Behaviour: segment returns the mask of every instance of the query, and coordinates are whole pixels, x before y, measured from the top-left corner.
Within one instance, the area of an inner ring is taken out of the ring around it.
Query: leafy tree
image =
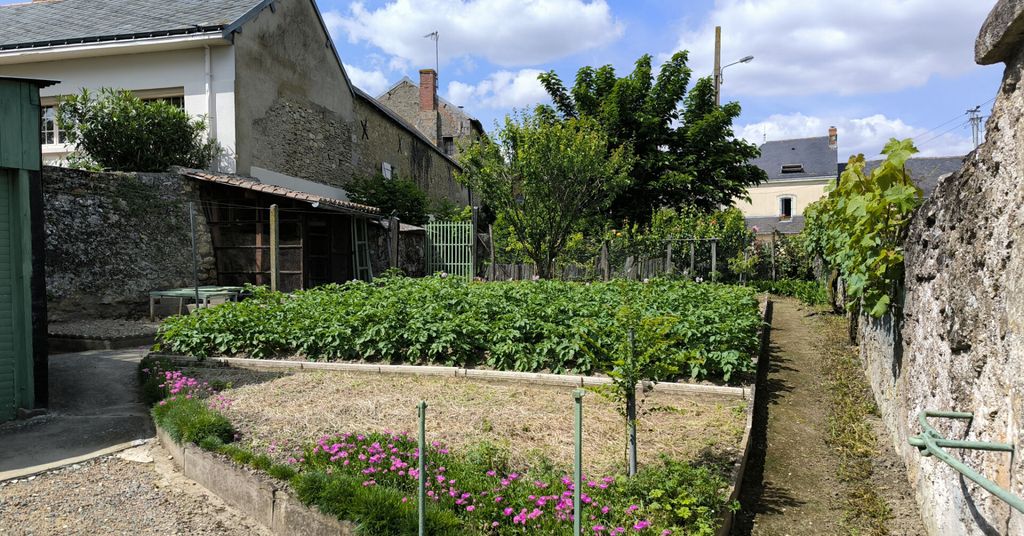
[[[206,125],[205,120],[192,118],[183,110],[165,101],[143,101],[129,91],[104,88],[97,97],[84,89],[80,95],[62,98],[58,106],[58,123],[61,129],[68,133],[68,142],[79,145],[79,150],[87,155],[84,161],[91,160],[104,169],[119,171],[163,171],[174,165],[205,169],[220,152],[219,145],[205,137]]]
[[[662,66],[656,78],[653,74],[650,54],[639,58],[632,73],[619,79],[611,66],[580,68],[572,89],[567,89],[553,70],[538,76],[552,99],[556,109],[546,108],[542,113],[553,117],[594,119],[607,134],[611,150],[629,146],[637,159],[631,173],[631,185],[616,196],[610,213],[621,223],[628,221],[646,223],[650,219],[652,209],[690,205],[709,211],[731,203],[735,197],[746,197],[746,188],[766,180],[765,172],[747,162],[759,154],[757,147],[734,137],[732,122],[740,113],[740,105],[734,102],[719,106],[714,104],[714,87],[710,78],[700,79],[690,93],[686,92],[692,74],[686,65],[687,52],[677,53]],[[680,109],[679,104],[685,101],[685,107]]]
[[[611,149],[607,135],[591,119],[585,118],[556,121],[542,115],[519,114],[514,117],[506,117],[504,128],[495,133],[493,142],[474,143],[462,155],[464,172],[459,175],[459,180],[480,193],[499,216],[507,222],[524,252],[536,264],[539,277],[550,278],[555,260],[564,249],[571,235],[589,220],[599,214],[628,182],[630,159],[625,148]]]
[[[847,285],[849,298],[863,300],[864,308],[871,316],[880,317],[887,312],[904,277],[904,245],[911,217],[922,201],[922,191],[913,182],[904,164],[917,150],[910,139],[901,140],[891,139],[882,151],[886,158],[880,165],[869,173],[865,172],[865,159],[863,154],[852,157],[840,178],[827,188],[829,196],[810,205],[806,210],[805,244],[810,254],[820,254],[841,273]]]
[[[428,219],[427,213],[429,204],[427,195],[414,181],[400,178],[385,178],[381,173],[374,176],[357,178],[346,185],[345,189],[353,201],[380,208],[383,214],[388,215],[394,213],[402,222],[414,225],[423,225]]]

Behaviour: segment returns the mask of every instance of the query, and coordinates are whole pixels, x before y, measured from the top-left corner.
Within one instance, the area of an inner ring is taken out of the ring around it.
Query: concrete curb
[[[288,494],[276,480],[244,468],[201,449],[197,445],[176,443],[161,427],[157,426],[157,436],[160,442],[171,454],[172,462],[188,478],[199,484],[228,504],[257,521],[273,533],[282,535],[343,536],[355,536],[356,524],[339,520],[303,504]]]
[[[101,449],[82,455],[63,459],[48,463],[32,466],[25,468],[0,472],[0,482],[16,479],[19,479],[43,473],[119,452],[130,448],[143,445],[152,440],[152,438],[148,439],[138,439],[131,441],[122,443]]]
[[[754,416],[758,393],[757,385],[764,385],[760,380],[767,375],[770,352],[770,337],[773,308],[773,303],[767,295],[762,303],[762,326],[759,335],[759,349],[757,359],[756,375],[759,380],[751,386],[744,433],[741,440],[742,455],[733,468],[731,489],[728,500],[730,502],[738,500],[742,489],[742,483],[753,444],[752,436],[754,423]],[[726,511],[722,513],[720,528],[715,535],[720,536],[729,536],[735,517],[735,512]]]
[[[370,364],[362,363],[317,362],[221,357],[199,359],[195,357],[152,352],[147,357],[167,359],[176,364],[184,366],[223,366],[258,371],[273,372],[330,371],[427,376],[446,376],[476,380],[575,387],[599,386],[613,383],[610,377],[567,375],[544,373],[531,373],[435,366]],[[686,395],[696,395],[753,400],[753,386],[736,387],[678,382],[662,382],[653,385],[653,391]]]

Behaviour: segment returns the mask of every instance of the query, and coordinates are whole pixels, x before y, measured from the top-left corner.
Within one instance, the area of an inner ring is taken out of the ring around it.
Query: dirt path
[[[839,319],[828,318],[787,299],[780,299],[775,302],[771,336],[771,365],[764,383],[767,395],[755,410],[762,425],[754,431],[755,444],[743,485],[742,510],[733,534],[770,536],[779,535],[871,533],[859,530],[844,518],[848,487],[836,475],[841,460],[828,443],[828,413],[832,400],[824,367],[826,352],[850,352],[835,333]],[[873,481],[882,480],[888,484],[883,494],[887,500],[893,493],[909,498],[914,495],[890,446],[879,444]],[[893,500],[889,507],[892,511],[890,526],[883,534],[922,534],[915,526],[921,525],[913,501]]]

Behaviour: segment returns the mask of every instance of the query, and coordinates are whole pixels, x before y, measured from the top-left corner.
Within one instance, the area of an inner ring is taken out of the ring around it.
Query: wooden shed
[[[306,184],[305,191],[274,184],[269,184],[252,177],[181,168],[177,171],[184,176],[196,180],[204,216],[209,227],[215,258],[218,284],[233,286],[247,284],[270,285],[270,229],[269,206],[279,206],[279,220],[280,290],[287,292],[314,287],[322,284],[372,278],[368,221],[380,219],[380,209],[348,201],[340,192],[330,195],[308,191],[331,188],[317,184]]]
[[[41,164],[39,88],[55,84],[49,81],[0,77],[0,421],[9,420],[15,417],[19,408],[29,409],[46,405],[47,363],[45,339],[46,326],[40,174]]]

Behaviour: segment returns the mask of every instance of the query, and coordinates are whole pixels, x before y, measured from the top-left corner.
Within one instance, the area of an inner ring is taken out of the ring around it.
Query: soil
[[[742,509],[733,530],[734,535],[860,534],[861,530],[846,521],[844,512],[847,496],[845,485],[836,477],[840,459],[827,444],[827,414],[830,400],[821,356],[827,351],[854,352],[835,328],[841,320],[788,299],[778,299],[775,303],[771,335],[771,364],[761,387],[768,396],[761,397],[755,411],[754,443],[741,494]],[[874,454],[872,479],[879,494],[886,500],[892,516],[886,524],[890,535],[924,535],[923,527],[903,465],[889,444],[880,421],[875,426],[878,444]]]
[[[0,483],[0,535],[46,535],[51,534],[74,535],[112,534],[123,535],[270,535],[269,531],[254,521],[225,504],[217,497],[185,477],[174,468],[168,453],[156,441],[146,445],[28,478]]]
[[[235,387],[222,393],[234,401],[226,413],[240,433],[242,442],[282,459],[326,434],[375,431],[416,431],[418,402],[425,399],[428,404],[427,438],[461,450],[485,441],[506,451],[513,465],[528,466],[545,458],[560,467],[571,467],[573,456],[573,415],[572,388],[518,383],[493,382],[434,376],[399,376],[343,372],[304,372],[282,377],[270,374],[262,383],[250,371],[248,379],[229,369],[193,369],[186,372],[211,381],[226,372]],[[643,397],[638,424],[638,455],[641,463],[655,463],[662,453],[677,460],[730,464],[737,459],[745,422],[747,402],[739,399],[652,392]],[[586,471],[617,472],[624,468],[625,425],[615,402],[595,392],[587,392],[584,405],[584,458]]]

